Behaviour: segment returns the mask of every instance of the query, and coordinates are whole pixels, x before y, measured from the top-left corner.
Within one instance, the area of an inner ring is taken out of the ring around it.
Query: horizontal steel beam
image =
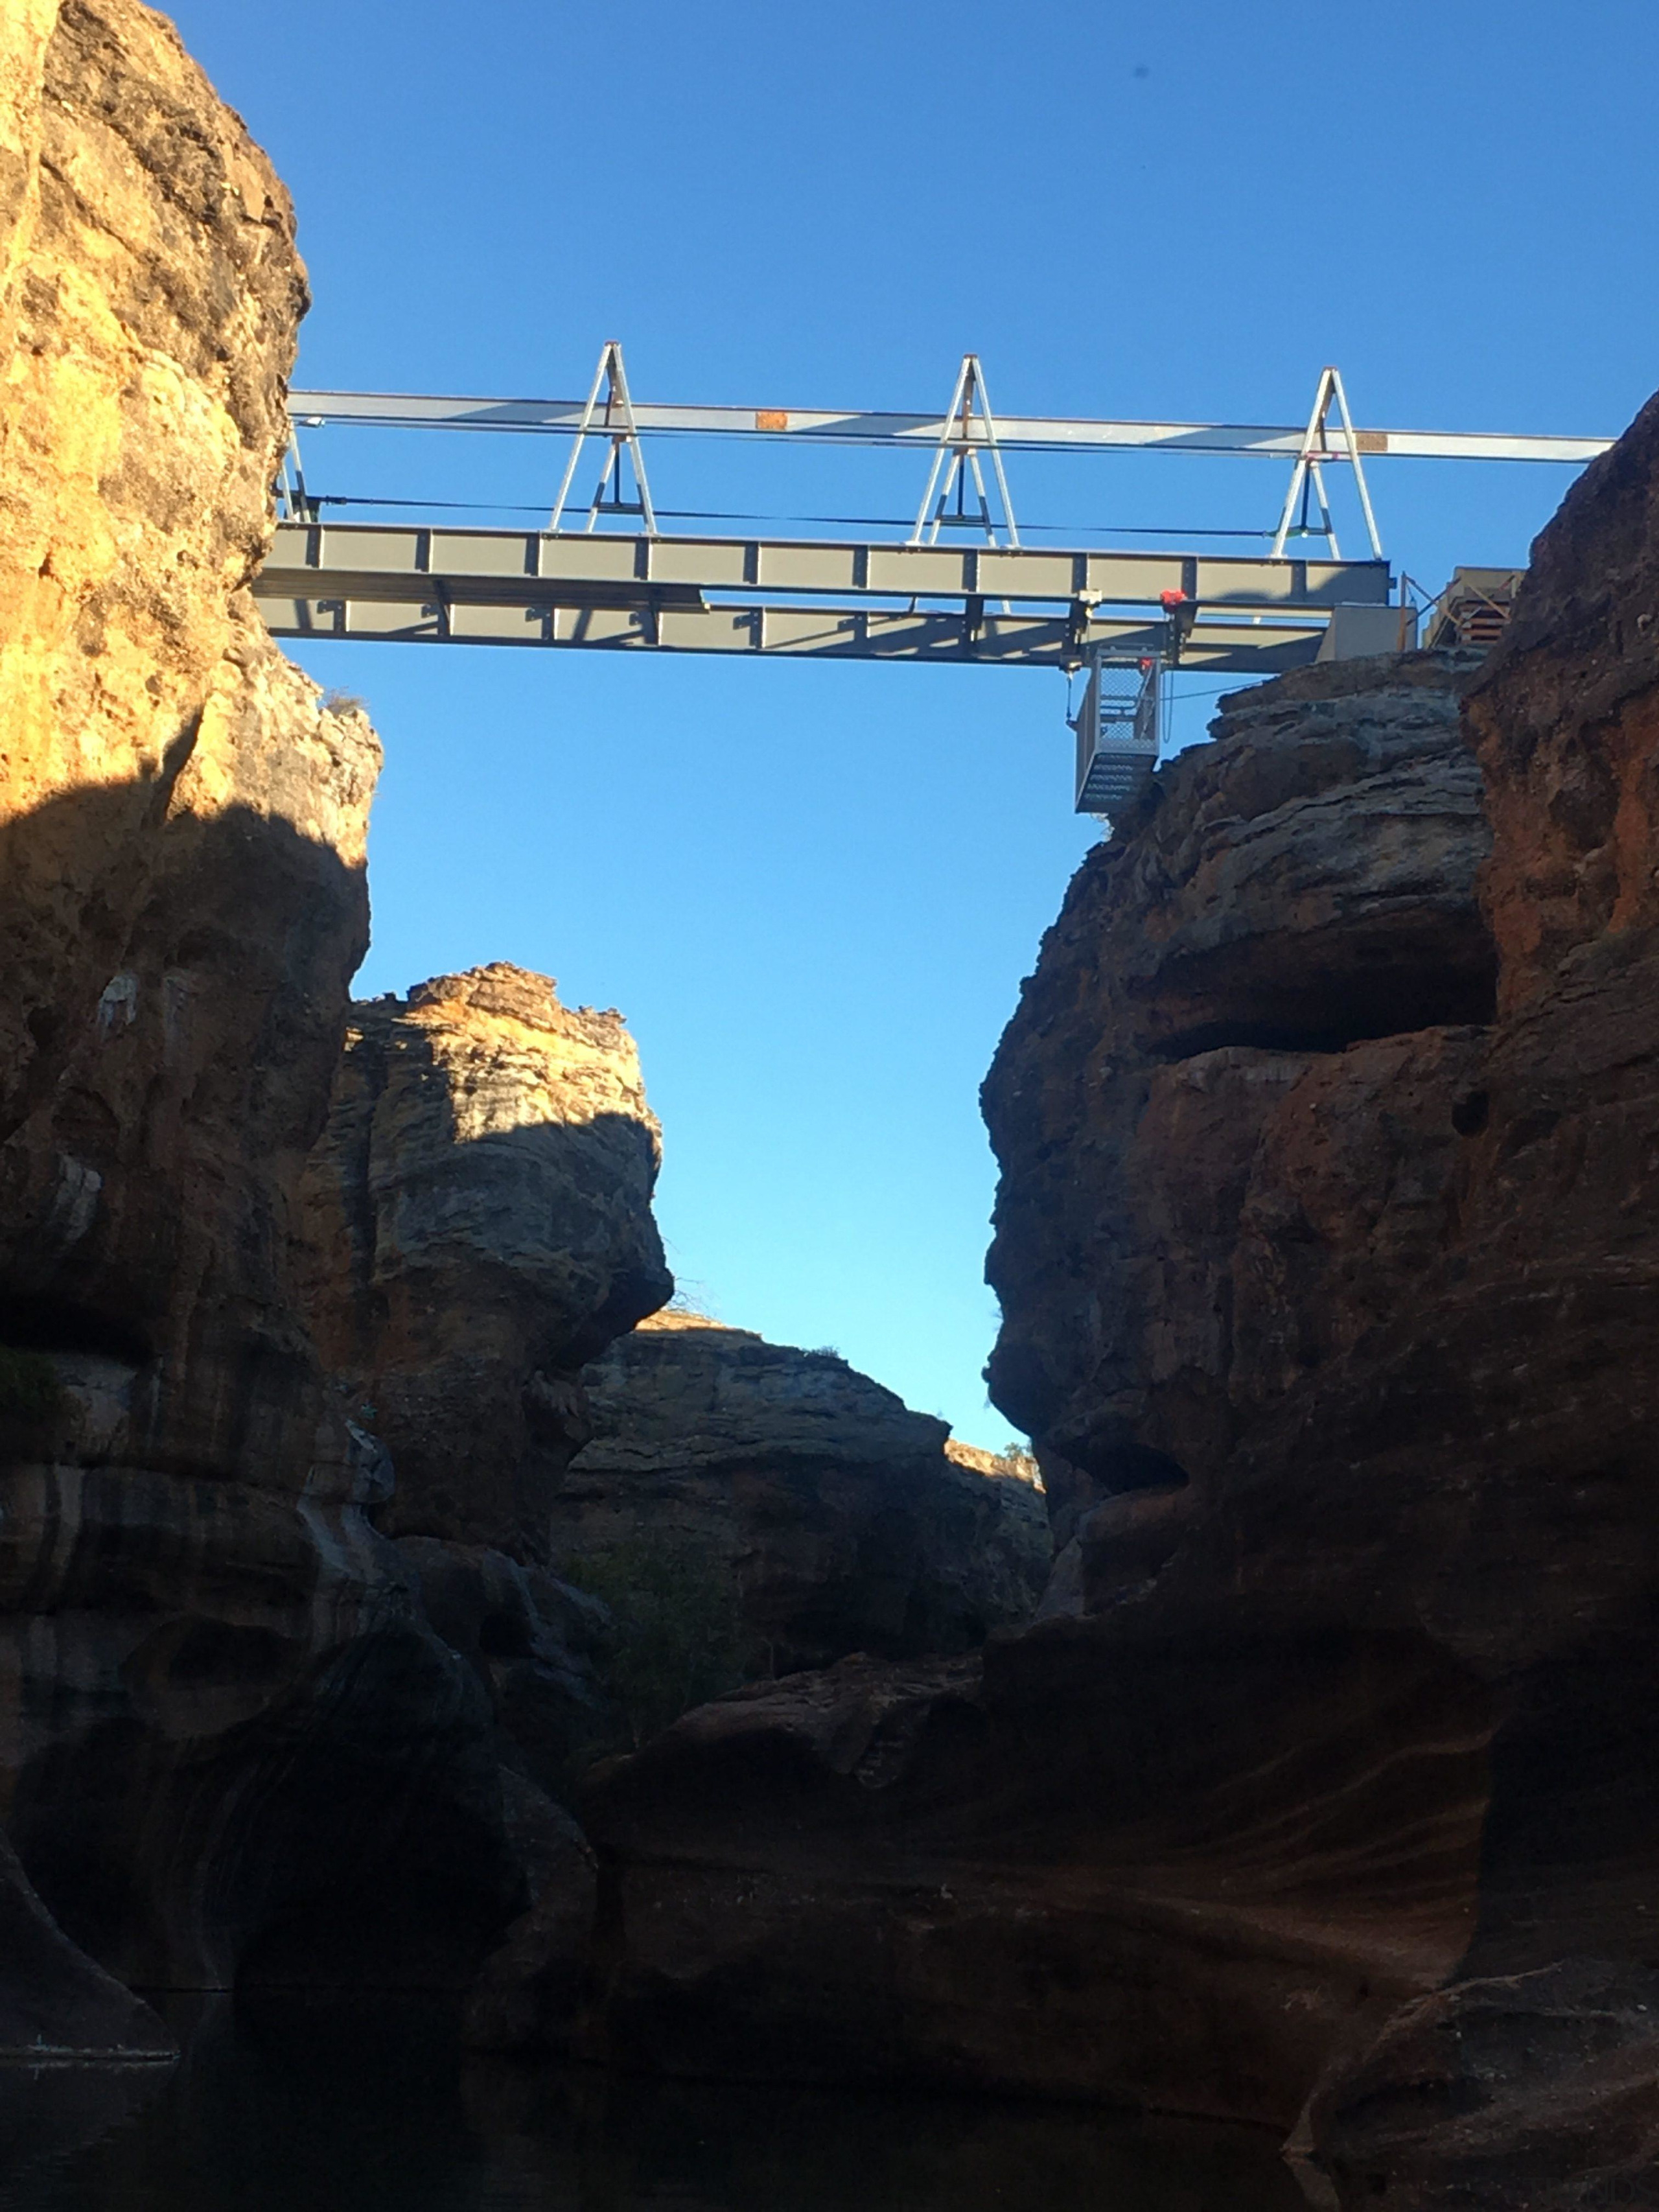
[[[387,428],[433,428],[574,434],[584,410],[583,401],[371,394],[304,390],[289,394],[289,414],[299,428],[349,423]],[[995,416],[998,442],[1006,449],[1107,448],[1246,455],[1293,461],[1303,449],[1306,425],[1250,425],[1008,416]],[[661,404],[635,401],[632,411],[641,432],[715,434],[839,443],[931,447],[939,443],[945,422],[939,414]],[[1609,438],[1358,428],[1355,434],[1362,456],[1544,462],[1581,466],[1610,447]],[[1348,458],[1340,432],[1327,441],[1331,459]]]
[[[1173,597],[1200,607],[1285,613],[1388,604],[1391,575],[1386,562],[1127,551],[629,535],[396,525],[282,523],[257,589],[264,596],[337,596],[407,599],[416,578],[452,599],[515,605],[620,606],[729,592],[809,597],[1020,600],[1118,606],[1159,606]]]
[[[405,599],[289,596],[265,576],[255,586],[267,627],[278,637],[302,640],[337,638],[382,642],[590,647],[1017,666],[1074,667],[1096,647],[1118,656],[1139,658],[1170,650],[1170,626],[1161,619],[1092,616],[1076,624],[1066,617],[782,605],[643,605],[632,608],[482,603],[441,595]],[[1322,623],[1197,622],[1181,645],[1180,666],[1261,678],[1312,662],[1326,631]]]

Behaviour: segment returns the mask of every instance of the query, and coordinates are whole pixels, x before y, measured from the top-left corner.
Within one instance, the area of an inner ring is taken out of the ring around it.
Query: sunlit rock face
[[[545,1559],[552,1501],[565,1467],[588,1432],[580,1369],[672,1292],[650,1205],[661,1149],[631,1039],[616,1013],[563,1007],[550,979],[500,963],[354,1006],[326,1133],[307,1181],[307,1305],[319,1344],[351,1409],[390,1447],[398,1480],[379,1518],[387,1532],[496,1547],[516,1557]]]
[[[10,1303],[28,1300],[39,1329],[128,1350],[155,1363],[137,1418],[151,1455],[221,1471],[240,1454],[256,1480],[279,1458],[317,1455],[318,1377],[283,1298],[280,1254],[294,1173],[313,1137],[337,1034],[342,989],[367,940],[362,845],[380,750],[363,720],[323,712],[314,687],[276,655],[242,590],[267,542],[270,484],[285,435],[282,388],[306,295],[287,195],[233,114],[220,106],[164,20],[134,4],[8,10],[0,346],[0,932],[8,950],[0,1044],[0,1282]],[[343,1431],[335,1421],[322,1455],[338,1463]]]
[[[862,1651],[896,1657],[974,1649],[990,1631],[1029,1619],[1047,1577],[1051,1547],[1041,1492],[992,1457],[951,1441],[945,1423],[919,1413],[830,1351],[804,1352],[690,1314],[668,1312],[622,1339],[586,1374],[593,1436],[574,1459],[553,1508],[553,1553],[568,1565],[643,1544],[691,1552],[726,1570],[739,1593],[749,1668],[780,1674]]]
[[[1308,672],[1228,703],[1212,746],[1179,760],[1076,878],[986,1085],[1002,1175],[991,1273],[1006,1314],[992,1387],[1039,1447],[1064,1547],[1046,1620],[945,1674],[845,1668],[709,1707],[593,1782],[587,1822],[609,1866],[617,1943],[595,2042],[692,2068],[715,2045],[726,2063],[1056,2087],[1290,2123],[1323,2075],[1297,2140],[1342,2203],[1453,2204],[1588,2203],[1586,2177],[1650,2190],[1656,2104],[1643,1974],[1656,1960],[1650,1875],[1659,1843],[1654,1495],[1659,1479],[1659,935],[1654,927],[1659,406],[1584,477],[1543,538],[1509,640],[1484,669],[1425,656]]]
[[[383,1451],[351,1426],[306,1333],[290,1266],[300,1170],[324,1123],[353,972],[367,939],[362,846],[380,747],[361,713],[332,711],[268,641],[244,588],[268,540],[270,487],[285,435],[283,385],[306,295],[286,193],[160,16],[127,0],[21,0],[0,22],[0,933],[7,951],[0,1034],[0,1813],[41,1898],[73,1938],[129,1979],[214,1987],[241,1976],[464,1978],[524,1887],[505,1844],[487,1698],[424,1622],[409,1571],[364,1517],[389,1480]]]

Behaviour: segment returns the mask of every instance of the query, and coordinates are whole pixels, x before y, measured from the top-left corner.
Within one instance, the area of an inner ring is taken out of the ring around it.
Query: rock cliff
[[[672,1293],[649,1202],[661,1153],[659,1127],[647,1107],[635,1048],[617,1014],[562,1007],[550,980],[500,963],[354,1007],[326,1131],[307,1176],[307,1307],[325,1358],[357,1414],[389,1447],[398,1479],[379,1517],[387,1532],[495,1547],[520,1558],[546,1559],[550,1507],[566,1466],[589,1431],[580,1369]]]
[[[222,1986],[238,1976],[460,1978],[525,1892],[507,1837],[486,1701],[470,1671],[426,1625],[407,1566],[363,1515],[386,1482],[384,1454],[347,1419],[306,1333],[290,1264],[301,1168],[322,1126],[354,969],[367,938],[362,843],[379,746],[361,714],[332,712],[270,645],[244,590],[269,532],[269,489],[285,435],[283,391],[305,293],[287,195],[161,18],[132,0],[23,0],[0,24],[0,914],[8,957],[0,1049],[0,1814],[44,1905],[101,1964],[147,1985]]]
[[[615,1873],[621,1927],[598,2046],[690,2067],[719,2042],[722,2062],[1093,2094],[1289,2124],[1327,2054],[1372,2012],[1433,1986],[1454,1968],[1470,1934],[1487,1708],[1457,1661],[1394,1614],[1362,1623],[1346,1607],[1252,1606],[1220,1571],[1186,1602],[1159,1608],[1172,1558],[1211,1519],[1248,1410],[1346,1351],[1435,1244],[1458,1139],[1434,1062],[1473,1049],[1492,1006],[1495,965],[1475,890],[1489,838],[1458,709],[1468,666],[1427,657],[1305,672],[1229,703],[1215,741],[1168,768],[1143,816],[1085,862],[987,1084],[987,1109],[1004,1168],[994,1262],[1006,1321],[992,1373],[1007,1413],[1036,1430],[1063,1553],[1040,1626],[938,1674],[846,1667],[695,1715],[623,1771],[596,1777],[587,1814]],[[1308,1227],[1283,1232],[1250,1180],[1271,1139],[1309,1185]],[[1248,1307],[1233,1273],[1245,1222],[1261,1254]],[[1422,1133],[1424,1158],[1402,1175],[1397,1156]],[[1292,1315],[1319,1337],[1280,1345]],[[1363,1212],[1344,1211],[1357,1164]]]
[[[1020,2084],[1291,2122],[1317,2082],[1298,2140],[1341,2203],[1492,2205],[1590,2203],[1595,2188],[1650,2188],[1658,2094],[1642,2008],[1656,1951],[1649,1879],[1659,1832],[1653,1714],[1659,1248],[1654,1239],[1659,940],[1653,913],[1659,405],[1576,489],[1540,542],[1510,639],[1484,669],[1431,656],[1307,672],[1226,703],[1212,746],[1181,757],[1076,878],[987,1083],[986,1109],[1003,1170],[991,1271],[1006,1316],[991,1373],[999,1403],[1037,1440],[1066,1547],[1045,1622],[944,1672],[847,1667],[707,1709],[593,1784],[587,1817],[611,1867],[609,1976],[595,2043],[693,2069],[703,2063]]]
[[[641,1542],[690,1547],[730,1571],[740,1593],[748,1672],[771,1674],[828,1663],[858,1650],[897,1658],[973,1649],[991,1630],[1029,1619],[1048,1575],[1051,1547],[1041,1492],[952,1440],[945,1423],[918,1413],[830,1352],[802,1352],[690,1315],[664,1313],[620,1340],[586,1374],[594,1434],[576,1456],[553,1507],[553,1550],[567,1566]]]
[[[1476,873],[1490,847],[1479,769],[1460,733],[1458,691],[1470,672],[1443,655],[1318,666],[1224,702],[1213,739],[1165,768],[1143,820],[1092,854],[1075,878],[985,1085],[985,1109],[1002,1170],[989,1274],[1005,1304],[989,1377],[1000,1405],[1039,1440],[1052,1492],[1073,1516],[1085,1498],[1206,1484],[1231,1453],[1241,1419],[1340,1354],[1394,1302],[1440,1237],[1443,1188],[1461,1145],[1443,1097],[1492,1012],[1497,964],[1476,897]]]
[[[650,1205],[661,1150],[632,1042],[617,1013],[562,1006],[550,979],[496,963],[352,1007],[325,1131],[303,1182],[303,1235],[297,1261],[305,1307],[343,1405],[389,1449],[397,1480],[373,1508],[377,1528],[393,1538],[437,1633],[465,1659],[488,1698],[510,1791],[564,1795],[576,1765],[611,1724],[589,1659],[604,1609],[548,1572],[551,1515],[570,1459],[591,1431],[583,1364],[672,1292]]]

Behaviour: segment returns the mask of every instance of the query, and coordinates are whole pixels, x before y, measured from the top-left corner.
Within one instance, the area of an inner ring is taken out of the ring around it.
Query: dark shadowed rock
[[[1576,1959],[1521,1976],[1460,1982],[1403,2008],[1366,2048],[1338,2060],[1316,2090],[1297,2133],[1297,2151],[1317,2142],[1316,2165],[1342,2208],[1376,2207],[1378,2212],[1435,2212],[1451,2205],[1477,2212],[1601,2212],[1601,2207],[1647,2205],[1659,2194],[1659,1972]]]
[[[515,2051],[535,2047],[562,2053],[568,2050],[590,1972],[596,1922],[598,1891],[595,1856],[573,1818],[541,1793],[519,1784],[508,1784],[509,1833],[530,1877],[530,1909],[510,1926],[501,1946],[488,1958],[465,2002],[463,2030],[468,2047],[482,2051]]]
[[[154,2012],[66,1940],[35,1894],[8,1841],[0,1834],[0,2065],[25,2062],[44,2065],[69,2060],[168,2060],[177,2047]]]
[[[1291,2118],[1336,2039],[1450,1972],[1467,1941],[1481,1774],[1478,1695],[1423,1650],[1283,1635],[1219,1619],[1182,1650],[1113,1638],[1099,1622],[1059,1622],[990,1643],[981,1658],[884,1665],[865,1659],[742,1692],[694,1712],[634,1758],[595,1771],[580,1807],[605,1869],[605,1971],[589,2051],[669,2071],[873,2081],[889,2078],[1134,2102],[1218,2117]],[[1385,1725],[1360,1732],[1383,1679],[1395,1698]]]
[[[1508,643],[1482,673],[1430,656],[1311,672],[1227,703],[1213,746],[1182,757],[1077,876],[986,1085],[1002,1176],[991,1272],[1005,1311],[993,1389],[1038,1446],[1064,1547],[1046,1621],[988,1647],[977,1680],[818,1677],[709,1708],[592,1785],[614,1936],[600,2025],[619,2047],[694,2068],[701,2034],[732,2065],[852,2074],[877,2063],[944,2079],[1062,2088],[1290,2121],[1324,2069],[1303,2143],[1352,2204],[1589,2204],[1647,2174],[1653,2075],[1641,1977],[1657,1964],[1650,1880],[1659,1841],[1659,941],[1654,617],[1659,410],[1650,410],[1546,532]]]
[[[899,1656],[972,1649],[993,1629],[1029,1619],[1047,1574],[1051,1550],[1041,1492],[992,1457],[953,1443],[944,1422],[919,1413],[830,1352],[802,1352],[690,1315],[663,1314],[618,1341],[586,1375],[594,1434],[576,1457],[552,1508],[554,1554],[568,1565],[639,1544],[689,1547],[729,1570],[738,1587],[751,1668],[771,1674],[830,1662],[857,1650]]]
[[[613,1729],[613,1718],[592,1665],[592,1655],[605,1640],[611,1621],[605,1605],[545,1571],[490,1549],[423,1536],[398,1539],[397,1550],[416,1581],[425,1615],[447,1645],[467,1662],[489,1698],[499,1724],[498,1753],[510,1770],[556,1798],[567,1796],[574,1774]]]

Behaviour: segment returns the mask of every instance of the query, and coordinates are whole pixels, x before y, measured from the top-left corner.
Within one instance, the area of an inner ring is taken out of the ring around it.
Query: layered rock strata
[[[509,1927],[469,2006],[468,2033],[487,2047],[562,2040],[592,1929],[592,1858],[556,1801],[615,1723],[589,1656],[607,1623],[604,1607],[549,1572],[550,1514],[569,1460],[591,1432],[582,1366],[672,1292],[650,1205],[661,1151],[632,1041],[615,1012],[562,1006],[550,979],[499,963],[352,1007],[325,1127],[307,1171],[297,1264],[307,1315],[343,1407],[389,1449],[397,1480],[373,1509],[445,1646],[463,1661],[489,1717],[510,1847],[524,1876],[526,1911]]]
[[[1653,1714],[1659,1249],[1655,1243],[1659,971],[1656,932],[1659,405],[1583,478],[1541,540],[1509,641],[1482,671],[1429,656],[1308,672],[1227,703],[1212,746],[1179,759],[1075,879],[986,1085],[1003,1175],[991,1269],[1006,1319],[991,1371],[999,1402],[1038,1443],[1066,1547],[1053,1618],[940,1678],[842,1669],[710,1708],[594,1784],[589,1824],[614,1868],[604,2043],[695,2069],[701,2035],[733,2066],[915,2074],[1133,2098],[1289,2124],[1322,2075],[1300,2136],[1319,2185],[1345,2205],[1604,2202],[1595,2191],[1650,2187],[1655,2093],[1640,1977],[1656,1965],[1650,1877],[1659,1837]]]
[[[325,1133],[307,1176],[307,1305],[320,1347],[349,1403],[391,1449],[398,1480],[379,1518],[386,1532],[489,1547],[532,1560],[547,1557],[550,1511],[566,1466],[589,1431],[580,1368],[672,1293],[650,1204],[660,1156],[660,1132],[647,1105],[635,1047],[617,1014],[563,1007],[550,979],[500,963],[354,1006]]]
[[[1368,2017],[1449,1974],[1469,1939],[1488,1717],[1478,1684],[1405,1620],[1351,1623],[1341,1608],[1252,1607],[1222,1577],[1164,1619],[1153,1596],[1235,1449],[1232,1257],[1267,1132],[1328,1176],[1323,1212],[1346,1229],[1346,1262],[1302,1311],[1335,1358],[1433,1242],[1458,1139],[1429,1069],[1473,1048],[1492,1009],[1495,966],[1474,888],[1489,839],[1457,710],[1464,666],[1430,658],[1310,672],[1231,703],[1213,744],[1173,763],[1145,817],[1085,863],[987,1088],[1004,1167],[997,1254],[1006,1324],[994,1370],[1006,1411],[1036,1427],[1064,1553],[1040,1626],[935,1676],[841,1668],[695,1715],[626,1768],[596,1778],[587,1817],[615,1864],[617,1948],[599,2046],[691,2069],[717,2046],[722,2062],[1092,2094],[1289,2124],[1326,2055]],[[1243,1395],[1266,1395],[1311,1360],[1276,1343],[1294,1297],[1261,1267]],[[1415,1066],[1419,1103],[1365,1136],[1366,1099]],[[1341,1215],[1354,1162],[1364,1164],[1371,1239]],[[1262,1220],[1257,1249],[1317,1268],[1318,1254]],[[1401,1175],[1397,1154],[1423,1132],[1425,1159]],[[1395,1277],[1372,1281],[1375,1256],[1396,1253]],[[1390,1034],[1413,1012],[1434,1026]]]
[[[828,1663],[855,1651],[902,1658],[976,1648],[990,1631],[1029,1619],[1048,1575],[1051,1547],[1041,1492],[985,1455],[954,1443],[945,1423],[918,1413],[830,1352],[801,1352],[692,1315],[667,1312],[622,1339],[586,1373],[593,1436],[575,1457],[552,1510],[553,1551],[568,1566],[642,1544],[692,1550],[729,1572],[740,1593],[748,1672],[770,1675]]]
[[[1213,739],[1164,769],[1152,805],[1079,871],[987,1082],[984,1104],[1002,1170],[989,1273],[1006,1305],[989,1376],[1000,1403],[1039,1441],[1051,1493],[1072,1519],[1100,1497],[1204,1485],[1231,1452],[1240,1423],[1340,1355],[1392,1304],[1440,1239],[1444,1188],[1462,1145],[1445,1103],[1493,1011],[1497,959],[1476,899],[1477,872],[1490,847],[1479,768],[1460,733],[1459,687],[1471,672],[1443,655],[1318,666],[1224,702]]]
[[[471,1673],[426,1625],[410,1570],[364,1516],[388,1482],[384,1453],[348,1419],[305,1331],[290,1265],[300,1170],[322,1126],[354,969],[367,938],[362,843],[379,746],[361,714],[334,712],[269,643],[245,591],[270,530],[269,489],[286,435],[283,390],[305,292],[287,195],[161,18],[132,0],[25,0],[0,26],[0,917],[8,963],[0,1024],[0,1814],[43,1903],[100,1964],[143,1984],[218,1987],[240,1977],[459,1978],[525,1894],[507,1840],[487,1700]]]

